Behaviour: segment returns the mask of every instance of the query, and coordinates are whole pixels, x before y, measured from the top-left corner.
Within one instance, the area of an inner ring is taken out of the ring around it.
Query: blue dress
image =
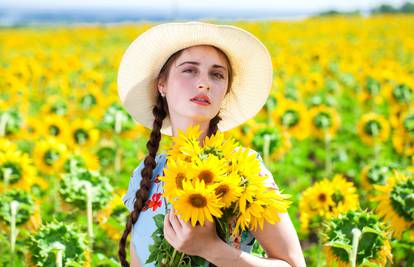
[[[149,245],[153,244],[152,233],[156,230],[156,226],[152,216],[159,214],[165,214],[166,210],[165,205],[166,201],[162,195],[163,189],[163,183],[158,178],[158,176],[162,175],[165,163],[167,158],[166,154],[160,154],[156,156],[157,165],[153,171],[152,181],[152,185],[149,192],[149,198],[145,205],[132,229],[131,236],[132,243],[141,266],[149,267],[154,265],[154,263],[149,264],[145,264],[146,259],[149,257]],[[142,178],[141,175],[141,171],[144,166],[143,160],[134,170],[130,180],[128,191],[122,198],[125,205],[130,212],[133,211],[133,207],[135,199],[135,193],[138,189]],[[240,236],[227,241],[228,244],[241,250],[250,253],[255,238],[250,231],[246,230]],[[266,169],[259,154],[256,151],[257,157],[261,163],[262,170],[261,175],[267,175],[268,177],[267,181],[274,187],[275,186],[271,172]],[[208,266],[208,262],[206,261],[204,266]]]

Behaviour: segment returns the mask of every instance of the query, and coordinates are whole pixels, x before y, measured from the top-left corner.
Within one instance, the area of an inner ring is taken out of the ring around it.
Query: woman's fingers
[[[170,211],[165,215],[164,222],[164,235],[166,236],[168,235],[169,237],[171,232],[172,233],[175,235],[175,231],[171,223],[169,218],[171,211]]]
[[[180,231],[182,227],[181,223],[178,218],[174,213],[174,209],[172,208],[170,212],[170,217],[169,215],[170,222],[172,225],[176,233]]]

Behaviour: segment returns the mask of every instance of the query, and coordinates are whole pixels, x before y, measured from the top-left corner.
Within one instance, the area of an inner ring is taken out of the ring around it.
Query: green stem
[[[11,262],[12,266],[14,266],[14,262],[15,246],[17,234],[16,225],[16,219],[17,213],[19,206],[19,202],[18,202],[14,200],[10,203],[11,218],[10,223],[11,232],[10,235],[10,239],[11,255],[10,253],[11,258]]]
[[[181,256],[179,260],[178,266],[181,266],[182,261],[185,255],[184,253],[181,253]]]
[[[263,151],[265,164],[268,166],[269,162],[270,143],[270,136],[269,134],[265,134],[264,137],[264,142]]]
[[[121,132],[122,128],[122,113],[121,111],[117,111],[115,115],[115,123],[114,128],[116,129],[114,129],[116,134],[119,134]]]
[[[87,205],[87,210],[88,226],[88,230],[89,242],[90,250],[92,253],[93,241],[93,218],[92,199],[93,199],[92,190],[91,184],[88,182],[86,183],[85,184],[86,191]]]
[[[55,253],[56,257],[56,266],[58,267],[62,267],[63,265],[63,251],[65,250],[65,246],[62,244],[58,242],[54,242],[52,245],[52,249]]]
[[[6,135],[6,128],[9,117],[7,112],[6,112],[0,115],[0,137],[2,137]]]
[[[352,241],[352,249],[350,257],[350,261],[351,267],[355,267],[356,266],[357,254],[359,242],[361,238],[362,232],[357,228],[353,228],[352,231],[353,238]]]
[[[177,251],[175,248],[174,251],[170,260],[169,264],[167,265],[170,267],[174,265],[172,265],[174,262],[175,256],[177,252]]]
[[[10,177],[12,173],[12,170],[9,168],[3,168],[3,172],[4,184],[4,190],[2,191],[6,192],[8,189],[9,185]]]
[[[324,131],[325,150],[325,172],[326,177],[330,177],[332,169],[331,163],[330,150],[330,140],[329,133],[328,135],[326,128]]]

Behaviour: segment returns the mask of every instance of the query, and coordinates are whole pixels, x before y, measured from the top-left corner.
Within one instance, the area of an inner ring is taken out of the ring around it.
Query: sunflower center
[[[74,133],[74,137],[77,144],[82,144],[86,143],[89,137],[89,135],[85,129],[76,129]]]
[[[340,193],[342,192],[336,191],[335,192],[332,196],[332,200],[336,203],[338,203],[342,201],[343,202],[345,198],[344,198],[343,194]]]
[[[366,80],[366,88],[368,92],[372,95],[378,95],[380,91],[380,83],[371,77],[368,77]]]
[[[269,153],[271,154],[279,148],[281,144],[281,137],[277,129],[278,128],[265,128],[257,131],[257,132],[254,136],[252,142],[253,148],[258,151],[263,151],[263,149],[265,141],[265,135],[268,135],[269,141]]]
[[[91,107],[92,106],[96,105],[97,101],[95,96],[91,94],[89,94],[82,97],[81,102],[81,106],[85,109],[87,109]]]
[[[414,209],[411,207],[414,207],[414,179],[408,179],[410,180],[403,181],[396,184],[393,188],[390,194],[391,205],[398,215],[402,217],[407,221],[410,222],[414,220]]]
[[[326,129],[324,128],[329,128],[331,125],[331,118],[330,114],[329,114],[325,112],[319,112],[314,118],[313,120],[314,124],[317,128]]]
[[[412,92],[411,88],[404,84],[400,84],[395,87],[392,93],[394,98],[399,102],[402,103],[409,103],[412,97]]]
[[[318,200],[321,202],[326,202],[327,201],[327,197],[325,193],[320,193],[318,196]]]
[[[367,176],[367,180],[368,180],[370,184],[384,184],[386,177],[389,174],[390,168],[386,166],[382,166],[376,165],[369,169]]]
[[[3,182],[4,181],[7,179],[9,184],[13,184],[17,182],[22,176],[22,167],[13,162],[7,162],[0,166],[0,178]]]
[[[53,113],[59,115],[65,115],[67,112],[67,105],[62,101],[60,102],[58,102],[53,105],[50,110]]]
[[[57,159],[58,159],[60,155],[59,152],[52,150],[48,150],[44,155],[44,161],[46,165],[52,166]]]
[[[204,170],[200,172],[198,176],[199,179],[204,181],[205,184],[209,184],[213,182],[214,176],[214,174],[209,170]]]
[[[49,133],[54,136],[58,136],[60,132],[60,128],[58,126],[54,125],[50,125],[49,128]]]
[[[184,189],[183,188],[182,184],[184,179],[186,178],[184,174],[182,173],[178,173],[176,176],[176,187],[180,189]]]
[[[366,133],[371,136],[375,136],[379,135],[380,132],[382,127],[381,126],[380,122],[376,120],[370,120],[365,124],[364,129],[365,133]]]
[[[228,185],[226,184],[221,184],[223,185],[219,185],[215,190],[215,194],[219,197],[225,196],[229,191],[230,189]]]
[[[202,208],[206,206],[207,205],[207,201],[205,197],[203,195],[199,194],[192,194],[191,196],[190,194],[189,200],[190,204],[194,207],[198,208]]]
[[[414,136],[414,115],[410,115],[412,116],[409,116],[404,120],[403,125],[407,132],[413,136]]]
[[[292,127],[299,123],[299,115],[297,111],[295,110],[287,110],[283,115],[281,119],[282,126],[283,125],[284,125],[288,127]]]

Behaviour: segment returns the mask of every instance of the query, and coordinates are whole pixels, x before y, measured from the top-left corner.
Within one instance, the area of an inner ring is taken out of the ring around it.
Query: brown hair
[[[165,98],[163,98],[158,92],[156,103],[152,111],[155,119],[154,120],[151,134],[146,146],[148,150],[148,153],[144,160],[144,167],[141,172],[142,179],[140,183],[140,188],[136,191],[135,196],[134,210],[129,215],[127,219],[125,229],[120,240],[118,254],[122,267],[128,267],[130,266],[126,258],[126,252],[125,248],[128,235],[131,231],[133,225],[137,220],[141,211],[149,197],[149,191],[152,185],[151,180],[156,163],[155,157],[158,150],[161,138],[161,134],[160,132],[164,118],[168,115],[168,106]],[[171,55],[163,66],[158,76],[157,81],[163,78],[168,79],[168,75],[172,64],[181,54],[185,48],[184,48]],[[210,120],[207,136],[210,136],[216,133],[218,129],[218,123],[220,122],[221,118],[218,113],[215,117]],[[226,54],[216,47],[213,46],[220,54],[224,55],[228,68],[228,86],[226,94],[229,92],[232,82],[232,71],[229,59]],[[154,88],[155,91],[158,88]],[[211,263],[210,266],[214,266]]]

